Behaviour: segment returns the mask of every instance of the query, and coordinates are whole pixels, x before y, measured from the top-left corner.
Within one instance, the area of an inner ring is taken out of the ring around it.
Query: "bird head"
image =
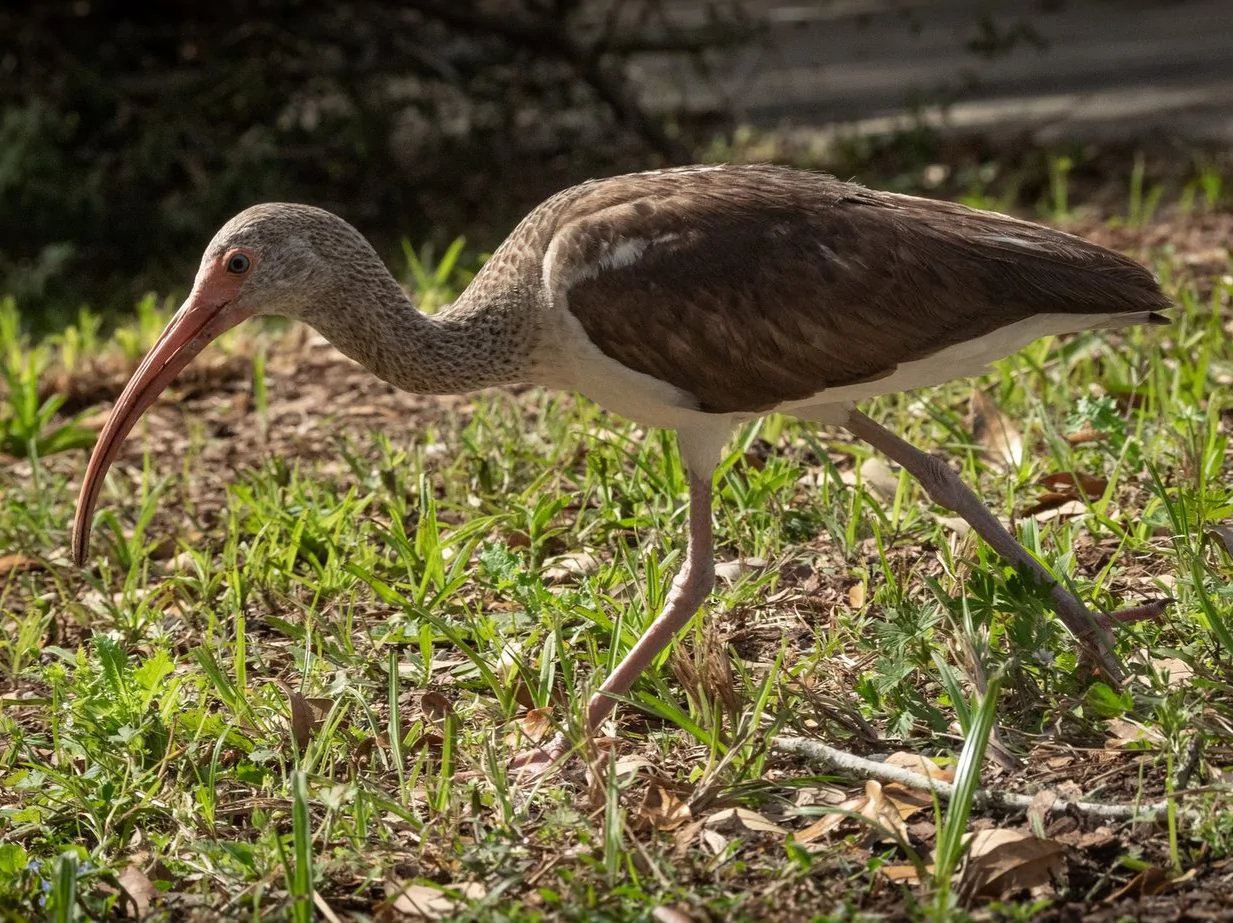
[[[205,251],[191,291],[124,388],[100,434],[89,461],[80,492],[72,534],[72,558],[82,565],[88,550],[90,524],[105,475],[130,430],[164,390],[201,350],[224,332],[256,314],[280,315],[313,322],[314,306],[333,289],[334,266],[348,265],[348,249],[371,254],[371,246],[349,224],[328,212],[308,206],[276,203],[253,206],[237,215],[219,230]]]

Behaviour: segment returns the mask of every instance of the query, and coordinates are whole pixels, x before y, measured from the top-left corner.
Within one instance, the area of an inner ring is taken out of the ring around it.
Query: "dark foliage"
[[[645,112],[623,76],[629,56],[648,51],[691,53],[741,40],[748,34],[738,10],[726,10],[703,27],[674,28],[654,0],[594,4],[581,0],[505,0],[489,3],[430,0],[329,2],[325,0],[132,3],[118,0],[6,3],[0,11],[0,290],[18,295],[34,328],[55,325],[55,315],[85,299],[101,310],[125,309],[142,289],[186,282],[196,255],[215,227],[238,209],[259,200],[302,199],[337,211],[372,234],[431,236],[434,226],[452,236],[484,214],[495,237],[531,201],[555,187],[626,159],[671,161],[683,157],[680,146]]]

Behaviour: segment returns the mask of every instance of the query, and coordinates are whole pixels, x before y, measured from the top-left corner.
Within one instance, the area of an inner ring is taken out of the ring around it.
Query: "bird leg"
[[[1005,559],[1030,571],[1048,589],[1058,616],[1077,639],[1107,679],[1116,683],[1122,679],[1122,671],[1111,646],[1110,635],[1078,598],[1060,583],[1021,545],[988,508],[941,459],[929,455],[892,433],[861,412],[853,409],[844,425],[848,430],[899,464],[919,481],[933,501],[963,517],[992,548]]]
[[[593,735],[616,704],[616,700],[627,693],[637,679],[693,617],[709,594],[714,584],[714,549],[712,515],[712,471],[690,472],[689,495],[689,535],[684,563],[674,579],[663,609],[587,703],[587,732]],[[532,775],[539,774],[568,751],[568,745],[564,735],[558,734],[546,744],[515,757],[510,768]]]
[[[685,561],[674,579],[663,609],[589,701],[587,715],[589,731],[595,731],[615,705],[617,698],[627,693],[637,679],[691,619],[706,599],[714,585],[714,548],[712,518],[712,471],[699,474],[690,471],[689,533]]]

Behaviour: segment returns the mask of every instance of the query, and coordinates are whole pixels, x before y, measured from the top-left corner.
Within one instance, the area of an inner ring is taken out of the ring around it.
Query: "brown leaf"
[[[1178,876],[1172,876],[1169,872],[1150,866],[1141,871],[1125,885],[1107,897],[1104,902],[1112,904],[1125,897],[1138,896],[1154,896],[1163,894],[1195,877],[1197,869],[1193,868]]]
[[[897,783],[891,783],[883,787],[883,794],[895,809],[900,819],[906,821],[922,811],[928,809],[933,810],[934,800],[931,794],[927,792],[908,788]]]
[[[523,716],[512,724],[512,729],[505,739],[508,745],[515,748],[530,744],[537,744],[545,740],[553,730],[552,715],[552,709],[545,707],[530,710]]]
[[[730,839],[718,831],[710,828],[704,825],[700,833],[700,837],[705,846],[716,856],[722,855],[726,852]]]
[[[974,439],[981,448],[981,456],[996,468],[1006,470],[1018,468],[1023,458],[1023,440],[1018,428],[983,391],[973,390],[971,402],[972,410],[970,423]]]
[[[878,867],[878,873],[895,883],[910,884],[919,884],[919,872],[913,864],[891,864]]]
[[[737,833],[749,832],[770,833],[783,836],[790,834],[788,830],[770,821],[761,814],[742,807],[731,807],[719,811],[706,818],[705,827],[712,829],[717,829]]]
[[[1057,520],[1068,520],[1084,515],[1086,511],[1086,506],[1082,500],[1072,497],[1068,497],[1061,502],[1038,511],[1029,512],[1025,511],[1024,516],[1030,516],[1037,521],[1042,523]]]
[[[658,830],[673,831],[692,820],[692,814],[687,803],[668,787],[660,784],[653,783],[649,787],[636,816]]]
[[[850,607],[855,610],[859,610],[865,605],[866,597],[866,584],[863,582],[858,582],[851,587],[848,592],[848,599]]]
[[[1065,846],[1053,840],[1040,838],[1022,831],[1006,829],[981,830],[971,835],[971,845],[963,874],[963,885],[966,893],[975,898],[1000,899],[1019,892],[1050,884],[1055,876],[1063,871],[1065,863]]]
[[[39,560],[17,553],[0,555],[0,577],[6,577],[12,574],[17,574],[43,566]]]
[[[954,782],[955,772],[953,768],[940,766],[932,760],[920,754],[907,751],[896,751],[888,756],[885,761],[886,764],[906,769],[926,777],[946,782]]]
[[[747,574],[754,573],[766,566],[766,561],[756,557],[748,557],[729,561],[717,562],[714,567],[716,579],[728,584],[734,583]]]
[[[1108,480],[1102,477],[1079,472],[1066,472],[1051,472],[1039,478],[1039,483],[1052,491],[1075,496],[1085,495],[1089,498],[1097,498],[1103,495],[1108,487]]]
[[[1078,431],[1065,435],[1066,441],[1072,445],[1079,445],[1088,444],[1105,441],[1108,437],[1107,433],[1094,430],[1088,427],[1086,427]]]
[[[895,834],[906,842],[909,838],[907,828],[897,806],[885,793],[884,787],[875,780],[867,780],[865,790],[867,800],[864,808],[860,811],[861,815],[871,822],[871,829],[876,840],[895,839],[888,834]]]
[[[449,699],[437,691],[429,690],[422,694],[420,701],[420,708],[425,718],[432,722],[438,722],[443,720],[449,715],[453,713],[453,706]]]
[[[1038,496],[1036,502],[1023,509],[1020,515],[1025,518],[1039,518],[1041,514],[1058,508],[1067,504],[1076,504],[1080,502],[1074,494],[1062,492],[1048,491]]]
[[[1044,837],[1044,822],[1058,800],[1058,793],[1054,790],[1047,787],[1037,792],[1032,798],[1027,810],[1027,819],[1029,827],[1037,837]]]
[[[1171,657],[1164,658],[1153,658],[1151,662],[1154,668],[1166,677],[1167,681],[1171,684],[1179,684],[1191,678],[1194,674],[1193,668],[1182,659]]]
[[[1118,749],[1132,746],[1138,749],[1153,749],[1164,742],[1164,737],[1160,732],[1123,718],[1114,718],[1105,722],[1106,731],[1109,736],[1105,743],[1105,747],[1109,749]]]
[[[298,751],[302,753],[311,741],[313,733],[318,730],[324,717],[333,705],[333,699],[307,696],[281,683],[289,703],[291,739]]]
[[[858,814],[862,812],[868,801],[867,796],[862,795],[849,799],[836,806],[834,810],[824,813],[815,821],[802,830],[794,834],[794,839],[797,843],[805,845],[820,839],[828,834],[849,818],[847,812]]]
[[[138,919],[146,916],[160,892],[142,869],[136,865],[129,865],[120,871],[117,879],[120,886],[132,901]]]
[[[1039,483],[1048,490],[1039,496],[1034,504],[1024,510],[1022,516],[1042,519],[1082,514],[1086,502],[1103,495],[1108,486],[1108,479],[1079,472],[1054,472],[1040,478]],[[1045,517],[1041,514],[1058,509],[1054,517]]]

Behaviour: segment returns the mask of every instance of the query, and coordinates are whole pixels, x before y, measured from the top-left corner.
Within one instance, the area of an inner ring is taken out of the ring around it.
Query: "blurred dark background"
[[[550,192],[589,176],[707,158],[779,159],[832,169],[871,183],[952,194],[980,178],[1016,184],[1005,202],[1030,201],[1039,178],[1027,165],[1036,151],[1069,146],[1095,174],[1105,169],[1104,151],[1152,149],[1161,170],[1213,163],[1233,142],[1233,8],[1227,0],[917,0],[478,0],[132,2],[6,2],[0,12],[0,294],[14,294],[34,331],[53,329],[85,302],[104,314],[126,311],[144,290],[185,291],[202,248],[219,223],[253,201],[302,200],[338,211],[390,252],[400,238],[442,243],[464,232],[474,249],[491,248],[525,211]]]

